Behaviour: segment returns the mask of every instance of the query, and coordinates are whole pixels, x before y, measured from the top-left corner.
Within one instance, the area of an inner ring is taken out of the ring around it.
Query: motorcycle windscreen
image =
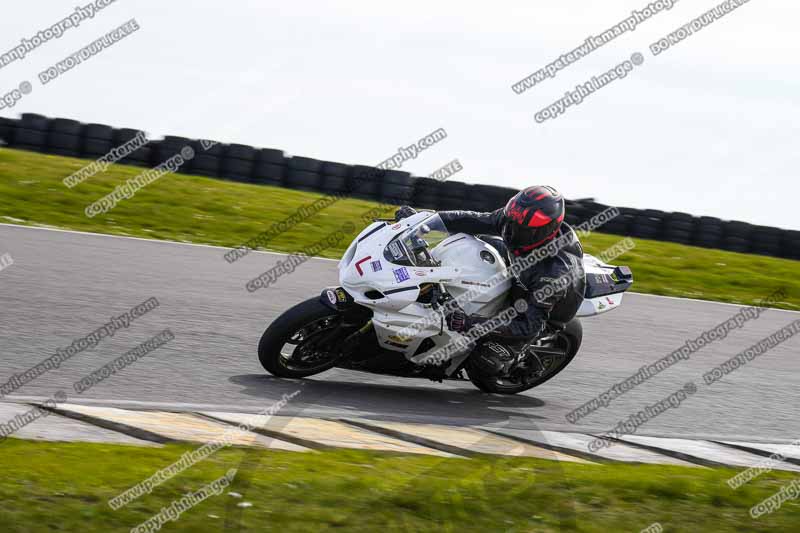
[[[434,214],[399,234],[389,242],[384,251],[384,256],[386,260],[396,264],[419,267],[437,267],[441,265],[432,257],[430,251],[451,235],[438,214]]]

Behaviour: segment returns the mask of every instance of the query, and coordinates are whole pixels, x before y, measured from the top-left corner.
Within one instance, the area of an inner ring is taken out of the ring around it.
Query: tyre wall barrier
[[[159,140],[153,140],[121,159],[120,163],[145,167],[154,167],[180,152],[186,145],[194,149],[194,157],[179,168],[179,172],[260,185],[276,186],[328,194],[343,195],[397,205],[407,204],[426,209],[492,211],[502,207],[517,190],[504,187],[416,177],[405,171],[379,169],[371,166],[319,160],[298,156],[289,157],[282,150],[167,136]],[[620,215],[599,228],[598,232],[732,251],[800,260],[800,232],[704,216],[694,216],[687,213],[619,207]],[[19,118],[0,118],[0,142],[12,148],[66,156],[96,159],[138,136],[140,129],[116,128],[103,124],[84,124],[75,120],[25,113]],[[609,207],[591,200],[567,200],[567,222],[574,225],[585,221]]]

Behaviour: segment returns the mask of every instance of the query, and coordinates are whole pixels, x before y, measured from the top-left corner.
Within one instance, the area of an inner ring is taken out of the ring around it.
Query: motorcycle
[[[438,214],[422,211],[400,221],[378,219],[362,231],[349,246],[338,264],[340,287],[325,288],[319,297],[308,299],[287,310],[269,325],[258,343],[259,362],[272,375],[288,378],[305,378],[335,367],[399,377],[470,381],[482,391],[490,393],[514,394],[536,387],[560,373],[579,352],[583,336],[580,318],[603,314],[619,307],[625,291],[634,283],[629,267],[608,265],[585,253],[583,263],[586,280],[585,298],[574,319],[567,323],[547,322],[544,334],[524,345],[499,375],[488,373],[470,357],[478,339],[448,329],[444,318],[455,302],[467,313],[486,317],[513,316],[508,298],[513,270],[489,238],[449,232]]]

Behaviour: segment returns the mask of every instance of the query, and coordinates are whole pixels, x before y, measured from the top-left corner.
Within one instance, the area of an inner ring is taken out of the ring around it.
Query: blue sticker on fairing
[[[373,272],[377,272],[382,270],[382,266],[381,262],[378,260],[376,261],[372,261],[371,263],[371,267]]]
[[[399,283],[410,279],[410,275],[405,267],[401,267],[403,268],[393,269],[393,271],[396,281]]]

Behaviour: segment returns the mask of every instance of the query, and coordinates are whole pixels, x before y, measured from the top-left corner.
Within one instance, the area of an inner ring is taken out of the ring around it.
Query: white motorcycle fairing
[[[473,289],[473,296],[460,304],[466,313],[489,317],[495,316],[508,306],[507,293],[511,285],[504,260],[495,248],[481,240],[463,233],[449,234],[437,214],[419,212],[397,223],[375,222],[363,230],[351,244],[339,263],[339,279],[342,287],[356,303],[373,311],[372,321],[378,342],[382,348],[403,353],[406,358],[417,364],[424,364],[433,356],[440,358],[443,347],[457,345],[459,339],[465,347],[467,338],[446,328],[444,314],[423,296],[439,286],[456,299]],[[617,267],[604,264],[587,254],[584,258],[587,280],[609,275],[610,291],[600,290],[581,305],[578,316],[590,316],[606,312],[620,305],[623,291],[631,284],[626,281],[613,283],[612,274]],[[467,348],[446,352],[450,363],[445,371],[449,375],[455,371],[471,350]],[[413,336],[406,336],[412,323],[416,328]],[[502,282],[490,284],[488,280],[501,278]],[[438,316],[438,320],[424,320],[431,316]]]

